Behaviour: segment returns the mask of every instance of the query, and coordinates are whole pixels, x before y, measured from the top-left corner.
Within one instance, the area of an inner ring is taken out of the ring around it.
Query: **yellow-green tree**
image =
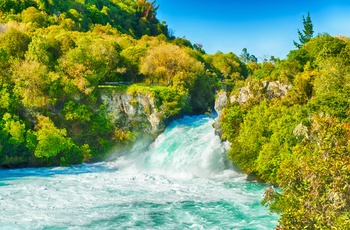
[[[142,59],[141,68],[141,73],[147,76],[151,84],[155,83],[163,85],[184,88],[189,88],[193,85],[195,77],[203,73],[204,67],[202,63],[189,55],[186,51],[186,49],[183,49],[175,45],[165,43],[161,43],[161,44],[157,46],[150,49],[147,54],[145,58]]]
[[[46,159],[47,161],[52,160],[57,156],[61,165],[76,163],[81,163],[83,156],[82,152],[79,149],[74,143],[71,138],[67,137],[67,133],[66,129],[61,129],[57,128],[50,118],[43,116],[38,116],[37,118],[38,122],[36,126],[36,130],[37,144],[34,153],[36,157]]]
[[[14,66],[15,68],[12,78],[15,85],[14,90],[16,94],[21,100],[24,106],[29,107],[38,107],[46,105],[48,102],[48,96],[50,84],[57,80],[54,75],[50,75],[47,66],[35,61],[22,61],[24,62],[19,62]]]
[[[0,45],[7,53],[10,57],[17,58],[23,58],[26,51],[31,40],[29,36],[23,32],[20,31],[12,27],[10,27],[6,33],[2,36],[0,38]]]
[[[30,7],[21,12],[22,18],[22,22],[27,23],[28,23],[29,26],[34,28],[38,28],[46,26],[48,23],[48,15],[44,12],[38,10],[34,7]]]

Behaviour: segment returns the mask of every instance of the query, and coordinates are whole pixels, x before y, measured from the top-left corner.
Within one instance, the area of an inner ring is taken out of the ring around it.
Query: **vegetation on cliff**
[[[247,63],[250,74],[245,84],[250,89],[249,98],[243,102],[233,100],[223,111],[221,123],[224,137],[230,141],[231,147],[229,154],[230,159],[245,171],[256,175],[273,185],[267,189],[263,203],[270,206],[271,210],[279,212],[281,216],[280,223],[282,229],[347,229],[350,224],[350,156],[349,151],[350,130],[349,119],[350,105],[349,101],[350,89],[350,39],[346,37],[333,37],[326,34],[321,34],[311,39],[312,25],[310,30],[310,15],[304,21],[305,30],[303,35],[299,30],[300,44],[296,43],[298,49],[291,51],[285,60],[265,60],[259,69],[254,69],[257,63]],[[282,83],[292,85],[286,96],[270,99],[262,81],[278,81]],[[240,92],[233,89],[231,96],[237,96]],[[281,190],[274,189],[277,184]]]

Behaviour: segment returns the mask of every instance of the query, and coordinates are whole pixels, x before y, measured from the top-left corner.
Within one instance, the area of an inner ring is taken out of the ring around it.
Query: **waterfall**
[[[137,148],[134,149],[125,156],[116,160],[117,161],[109,165],[115,164],[115,167],[126,172],[138,171],[137,172],[174,177],[192,178],[193,177],[204,177],[206,178],[218,176],[228,172],[228,162],[226,158],[225,148],[225,144],[220,141],[219,137],[214,134],[212,126],[213,118],[205,116],[198,116],[194,117],[188,117],[172,122],[168,128],[151,145],[148,150],[142,152]],[[234,173],[232,170],[228,173]]]

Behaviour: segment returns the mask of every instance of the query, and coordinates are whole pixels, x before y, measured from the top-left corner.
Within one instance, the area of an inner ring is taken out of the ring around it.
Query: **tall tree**
[[[299,49],[313,37],[313,33],[314,33],[313,29],[313,25],[311,19],[310,13],[308,11],[308,14],[306,18],[303,16],[303,23],[304,27],[303,31],[300,31],[298,28],[298,35],[300,43],[293,41],[295,46]]]
[[[247,63],[251,62],[255,62],[255,64],[258,60],[255,55],[250,55],[247,50],[247,48],[243,48],[242,51],[242,52],[239,57],[242,62],[247,64]]]
[[[139,14],[139,16],[144,17],[149,21],[152,21],[156,14],[156,12],[159,7],[159,6],[156,5],[156,0],[150,2],[146,0],[138,0],[137,3],[137,11]]]

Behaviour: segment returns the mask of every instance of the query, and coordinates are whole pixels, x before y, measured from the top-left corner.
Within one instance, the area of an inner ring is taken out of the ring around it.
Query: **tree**
[[[340,56],[335,58],[328,58],[324,60],[321,66],[319,77],[315,78],[313,85],[314,89],[314,95],[313,100],[311,103],[320,110],[330,115],[332,115],[342,120],[349,120],[349,116],[350,106],[348,98],[350,90],[349,84],[350,80],[350,71],[349,64],[343,62],[345,61]]]
[[[304,72],[300,72],[295,75],[293,82],[293,86],[290,92],[288,92],[286,99],[287,100],[294,103],[295,104],[304,104],[308,103],[311,99],[314,100],[313,93],[314,95],[314,82],[316,78],[319,78],[320,73],[316,70],[311,68],[310,63],[308,61],[304,68]]]
[[[256,63],[258,60],[255,55],[250,55],[247,50],[247,48],[243,48],[242,51],[242,52],[239,57],[242,62],[248,64],[246,63],[252,62]]]
[[[41,63],[34,61],[22,61],[24,62],[19,62],[14,66],[15,70],[12,76],[12,79],[14,83],[14,92],[18,97],[18,99],[21,99],[24,106],[29,107],[43,106],[47,104],[48,100],[48,90],[50,86],[56,79],[51,79],[46,66]]]
[[[69,87],[67,92],[71,93],[75,91],[73,85],[81,92],[87,95],[91,94],[101,79],[103,81],[107,80],[111,81],[118,80],[118,76],[123,73],[123,69],[119,67],[120,56],[118,52],[119,46],[117,43],[110,39],[103,39],[94,35],[92,36],[87,35],[77,40],[75,48],[69,50],[60,60],[59,64],[65,75],[64,79],[67,86]]]
[[[0,120],[0,165],[6,167],[17,167],[26,165],[27,150],[25,146],[25,142],[26,138],[25,137],[26,131],[24,121],[20,120],[18,116],[12,115],[9,113],[5,113]]]
[[[135,82],[142,78],[139,75],[140,62],[140,58],[146,55],[147,51],[146,47],[135,45],[137,46],[131,46],[125,49],[120,53],[121,59],[123,63],[123,66],[125,66],[126,70],[125,74],[122,75],[122,80],[125,81],[133,81]]]
[[[3,127],[3,131],[5,131],[10,137],[8,141],[10,143],[8,144],[19,145],[25,141],[24,134],[25,136],[25,126],[23,122],[19,120],[20,119],[16,116],[13,116],[12,118],[11,114],[7,113],[5,115],[4,113],[3,120],[4,124]]]
[[[300,43],[293,41],[295,46],[299,49],[310,40],[313,36],[314,31],[313,30],[313,25],[311,19],[310,14],[308,11],[308,16],[305,18],[303,15],[303,20],[304,30],[301,32],[302,31],[298,30],[298,35]]]
[[[37,132],[36,131],[37,139],[38,143],[34,153],[36,157],[40,158],[44,158],[48,159],[57,155],[65,151],[69,152],[75,145],[71,139],[67,137],[67,133],[66,129],[61,129],[57,128],[53,122],[48,117],[42,116],[37,116],[38,122],[36,126]],[[63,154],[66,155],[68,154]]]
[[[203,64],[188,54],[185,49],[179,47],[175,45],[171,44],[162,43],[154,48],[150,49],[147,54],[145,58],[142,59],[141,69],[141,73],[149,77],[150,83],[157,83],[162,85],[189,88],[193,85],[195,77],[199,75],[203,72]]]
[[[34,7],[30,7],[21,12],[22,18],[22,22],[30,24],[32,27],[37,28],[43,27],[47,25],[48,19],[48,15],[44,12],[38,10]]]
[[[17,58],[23,58],[26,51],[27,51],[28,47],[28,46],[31,41],[30,37],[26,34],[12,27],[1,37],[0,38],[0,43],[2,47],[10,57]]]
[[[33,37],[31,42],[28,46],[28,50],[25,55],[25,59],[29,61],[35,61],[41,63],[45,65],[49,65],[53,58],[52,59],[52,54],[48,51],[49,47],[49,45],[47,41],[47,39],[37,36],[39,37]]]
[[[138,0],[137,3],[137,12],[139,17],[145,17],[148,21],[152,21],[154,18],[156,14],[156,12],[159,7],[159,6],[156,5],[156,1],[150,2],[146,0]]]
[[[213,55],[207,55],[205,58],[207,62],[209,62],[213,69],[216,70],[218,76],[223,79],[231,81],[239,80],[243,80],[247,75],[247,71],[244,64],[241,61],[235,54],[231,52],[226,54],[225,54],[221,52],[217,52]]]

